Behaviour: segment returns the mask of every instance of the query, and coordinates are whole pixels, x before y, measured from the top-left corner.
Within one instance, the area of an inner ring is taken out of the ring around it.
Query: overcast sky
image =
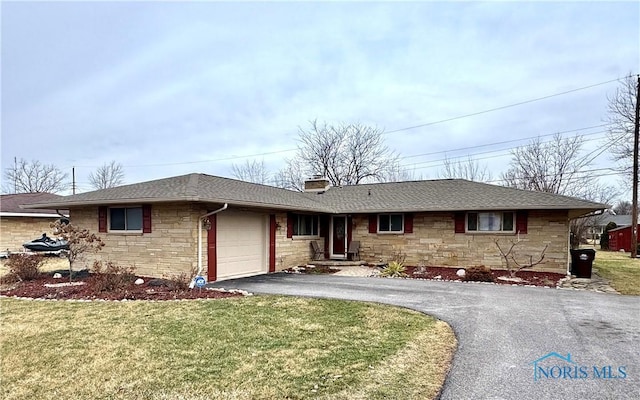
[[[312,118],[330,123],[359,122],[385,129],[387,144],[405,157],[401,162],[419,178],[439,178],[443,157],[473,156],[489,166],[496,178],[508,166],[508,148],[527,143],[527,138],[581,128],[590,150],[603,144],[607,97],[614,92],[617,82],[596,85],[640,71],[640,4],[636,2],[497,2],[337,3],[107,2],[28,3],[2,1],[1,5],[2,83],[2,170],[13,164],[14,157],[55,164],[69,173],[74,165],[80,191],[89,190],[87,175],[98,166],[114,160],[124,165],[127,183],[195,172],[231,177],[230,164],[259,159],[275,172],[293,152],[299,126],[306,127]],[[546,99],[470,117],[458,117],[593,85],[597,86]],[[457,119],[411,129],[407,128],[453,118]],[[598,160],[599,166],[607,162],[605,154]],[[513,140],[519,141],[490,146],[484,145]]]

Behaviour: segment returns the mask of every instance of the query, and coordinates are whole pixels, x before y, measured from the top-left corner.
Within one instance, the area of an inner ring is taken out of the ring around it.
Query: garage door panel
[[[266,217],[260,214],[250,213],[230,213],[222,213],[218,216],[217,231],[217,265],[218,279],[222,279],[237,276],[264,273],[268,270],[267,264]]]

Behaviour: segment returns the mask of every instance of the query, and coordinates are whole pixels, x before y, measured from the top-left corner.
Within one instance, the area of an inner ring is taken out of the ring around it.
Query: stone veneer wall
[[[189,273],[198,266],[197,231],[197,219],[211,209],[198,204],[176,203],[171,204],[152,205],[152,233],[144,234],[98,233],[98,207],[92,207],[70,210],[72,223],[98,234],[106,244],[102,251],[95,254],[90,254],[83,260],[78,261],[76,268],[91,267],[95,260],[106,262],[110,261],[123,266],[135,266],[137,274],[160,277]],[[308,263],[312,257],[310,242],[315,239],[323,249],[324,242],[323,238],[287,238],[287,213],[277,212],[276,220],[280,227],[276,232],[276,272],[287,268]],[[207,231],[203,230],[202,262],[203,274],[207,274]],[[264,211],[264,215],[273,214]]]
[[[76,268],[91,267],[94,260],[106,262],[110,261],[122,266],[134,266],[136,274],[159,277],[164,276],[168,277],[178,275],[182,273],[190,274],[192,270],[197,268],[197,217],[204,213],[197,205],[188,203],[172,203],[168,204],[153,204],[151,208],[152,218],[152,233],[98,233],[98,207],[92,207],[70,210],[70,216],[71,222],[79,227],[88,229],[102,238],[105,244],[103,250],[95,254],[90,254],[82,260],[78,261]],[[203,263],[206,274],[206,231],[203,231],[204,250]]]
[[[511,240],[517,240],[516,234],[471,234],[454,232],[454,214],[446,212],[440,213],[414,213],[414,226],[413,233],[405,234],[369,234],[368,229],[368,215],[357,215],[352,218],[354,223],[353,240],[361,240],[361,257],[369,262],[390,261],[396,253],[406,254],[406,265],[466,267],[476,265],[483,265],[498,269],[506,267],[494,242],[495,238],[499,238],[503,249],[507,250]],[[516,254],[521,255],[516,259],[524,261],[528,259],[528,255],[538,256],[546,244],[550,245],[545,254],[545,262],[536,266],[534,270],[564,273],[567,269],[569,224],[567,220],[568,216],[567,211],[529,211],[528,216],[528,233],[519,235],[521,243],[516,246]]]
[[[53,237],[52,229],[50,228],[50,224],[59,218],[41,217],[2,217],[0,220],[0,251],[18,252],[25,251],[23,244],[24,243],[40,237],[45,233],[49,236]]]
[[[281,229],[276,230],[276,271],[280,271],[287,268],[306,264],[312,262],[313,255],[310,242],[314,240],[317,241],[321,249],[324,249],[324,239],[321,237],[316,238],[304,237],[299,237],[287,238],[287,213],[276,213],[276,221],[279,225]]]

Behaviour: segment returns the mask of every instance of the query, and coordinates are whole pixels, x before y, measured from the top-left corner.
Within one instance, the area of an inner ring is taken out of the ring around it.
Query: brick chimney
[[[323,192],[328,190],[331,186],[329,181],[327,178],[320,175],[317,175],[305,181],[304,186],[304,192]]]

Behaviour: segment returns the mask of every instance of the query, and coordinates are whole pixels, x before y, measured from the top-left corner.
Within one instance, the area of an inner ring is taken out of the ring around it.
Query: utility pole
[[[16,193],[18,192],[17,173],[18,173],[17,168],[17,157],[14,156],[14,193]]]
[[[76,188],[75,171],[75,167],[72,167],[72,194],[75,195],[76,193]]]
[[[640,75],[639,73],[636,89],[635,115],[634,138],[633,163],[633,169],[632,173],[633,175],[632,204],[632,212],[631,231],[632,235],[631,240],[631,257],[635,259],[637,257],[638,235],[638,168],[639,139],[640,127]]]

